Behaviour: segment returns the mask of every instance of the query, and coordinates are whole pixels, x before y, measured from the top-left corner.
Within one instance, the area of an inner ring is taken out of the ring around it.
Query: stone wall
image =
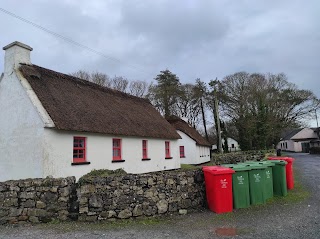
[[[63,220],[67,220],[69,216],[70,206],[70,196],[72,193],[72,189],[74,189],[75,181],[75,177],[70,177],[66,178],[61,178],[55,179],[51,178],[39,179],[31,179],[0,182],[0,224],[11,223],[17,223],[21,224],[29,222],[33,223],[42,222],[48,222],[56,219]]]
[[[151,216],[157,214],[171,213],[179,211],[181,209],[193,209],[203,207],[206,201],[205,194],[204,178],[201,169],[187,171],[177,171],[177,170],[137,175],[132,174],[120,176],[99,178],[98,177],[82,182],[78,191],[79,209],[79,220],[84,221],[90,221],[103,220],[113,218],[126,218],[142,216]]]
[[[63,221],[68,220],[95,221],[116,218],[125,218],[177,212],[181,209],[195,209],[203,207],[206,201],[205,196],[205,187],[203,174],[201,168],[196,170],[184,171],[176,170],[136,175],[130,174],[119,176],[95,177],[85,177],[77,184],[74,177],[62,178],[55,179],[51,178],[39,179],[31,179],[0,182],[0,224],[11,223],[28,223],[49,222],[53,220],[58,220]]]

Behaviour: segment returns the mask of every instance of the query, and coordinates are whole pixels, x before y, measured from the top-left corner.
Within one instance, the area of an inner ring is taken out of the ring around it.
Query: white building
[[[240,147],[238,143],[235,139],[231,138],[227,138],[228,146],[228,151],[231,152],[235,152],[240,150]],[[212,145],[212,149],[215,150],[217,149],[217,145]],[[222,139],[222,145],[224,145],[225,141],[226,140]]]
[[[181,119],[177,117],[169,117],[168,121],[177,131],[181,138],[178,140],[180,159],[181,157],[181,164],[199,164],[211,161],[210,160],[210,154],[211,144],[204,139],[195,128],[191,127],[188,123]]]
[[[288,132],[287,133],[280,141],[277,145],[277,149],[278,148],[285,151],[298,152],[305,152],[309,153],[310,143],[310,141],[315,140],[319,139],[318,138],[317,134],[314,129],[308,128],[301,128],[297,129],[294,129]]]
[[[64,74],[60,73],[31,64],[30,57],[31,47],[18,42],[14,42],[4,47],[5,53],[5,61],[4,74],[0,83],[0,181],[15,179],[31,178],[51,176],[56,177],[76,176],[78,178],[94,169],[115,169],[122,168],[129,173],[140,173],[180,168],[180,162],[178,141],[180,137],[174,129],[156,110],[147,100],[133,96]]]

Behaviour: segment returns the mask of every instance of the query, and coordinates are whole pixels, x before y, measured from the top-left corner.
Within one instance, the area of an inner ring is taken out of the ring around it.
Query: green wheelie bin
[[[250,197],[251,205],[264,204],[265,204],[267,199],[265,191],[266,174],[265,169],[268,168],[264,165],[259,164],[255,163],[242,163],[240,164],[245,165],[248,169],[249,179],[249,183]]]
[[[273,196],[274,189],[273,188],[273,169],[275,165],[275,163],[271,161],[260,161],[256,163],[263,165],[267,167],[265,170],[265,194],[267,199],[272,198]]]
[[[286,172],[286,166],[287,162],[283,160],[273,160],[271,161],[275,164],[273,168],[273,185],[274,195],[281,196],[285,196],[287,195],[287,191]]]
[[[228,164],[224,165],[221,165],[222,167],[226,167],[230,168],[236,172],[232,175],[233,185],[232,183],[233,193],[233,207],[236,209],[242,208],[246,208],[250,206],[250,201],[249,180],[249,176],[248,171],[250,170],[246,165],[240,164]]]

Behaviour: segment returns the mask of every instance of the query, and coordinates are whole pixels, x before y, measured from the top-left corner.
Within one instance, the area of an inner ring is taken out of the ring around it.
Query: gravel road
[[[63,239],[80,238],[100,239],[105,238],[114,239],[118,238],[125,239],[146,238],[161,239],[168,238],[172,239],[179,238],[259,238],[320,238],[320,156],[299,153],[291,155],[296,159],[294,166],[300,175],[296,175],[310,194],[309,198],[295,202],[282,203],[278,201],[262,206],[251,207],[248,209],[237,210],[232,213],[218,215],[207,210],[200,212],[193,212],[183,216],[179,215],[173,215],[162,218],[158,218],[150,220],[128,220],[124,222],[106,223],[93,223],[89,224],[76,222],[71,223],[67,223],[14,226],[0,226],[0,238],[17,239],[24,239],[35,238],[48,239],[59,238]]]

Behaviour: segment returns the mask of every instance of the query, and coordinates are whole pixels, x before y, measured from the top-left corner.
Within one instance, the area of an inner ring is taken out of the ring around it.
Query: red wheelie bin
[[[273,156],[266,158],[269,160],[283,160],[287,162],[286,167],[286,175],[287,189],[289,189],[289,190],[294,188],[294,182],[293,167],[293,163],[295,159],[291,157],[280,157]]]
[[[221,213],[232,212],[233,208],[232,180],[232,174],[236,172],[231,169],[218,166],[205,166],[201,169],[203,169],[205,179],[206,193],[208,205],[210,210],[216,213]]]

